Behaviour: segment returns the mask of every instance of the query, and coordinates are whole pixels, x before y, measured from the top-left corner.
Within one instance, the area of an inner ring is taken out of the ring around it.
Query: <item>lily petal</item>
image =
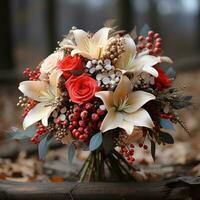
[[[65,44],[60,48],[63,49],[67,49],[65,48],[74,49],[76,48],[76,45]]]
[[[52,109],[52,107],[50,106],[46,106],[46,103],[39,103],[34,107],[32,107],[34,108],[30,110],[24,119],[23,124],[23,128],[25,129],[35,123],[47,116]]]
[[[134,127],[133,123],[130,123],[124,120],[123,120],[121,124],[119,124],[120,128],[124,129],[127,133],[127,134],[131,135],[133,131]]]
[[[116,64],[116,67],[120,69],[124,69],[128,68],[128,67],[130,64],[131,60],[135,58],[136,54],[136,46],[134,40],[129,36],[131,35],[128,35],[124,36],[124,51],[125,49],[124,53],[121,54],[121,56],[118,60]]]
[[[122,110],[126,111],[124,112],[131,113],[136,111],[149,101],[155,99],[156,97],[154,95],[147,92],[141,91],[137,91],[130,93],[127,102],[128,106]]]
[[[55,109],[55,107],[49,106],[47,107],[50,107],[48,113],[47,111],[46,117],[45,115],[42,119],[42,123],[44,126],[48,126],[48,119],[50,115]],[[50,110],[50,108],[51,108],[51,109]]]
[[[161,62],[172,64],[173,64],[173,62],[171,58],[165,56],[161,56],[163,57],[160,57]]]
[[[90,59],[97,59],[101,57],[102,57],[103,54],[106,46],[108,42],[109,30],[110,32],[111,28],[105,27],[98,31],[91,37],[90,38],[89,34],[84,31],[79,29],[73,30],[73,33],[76,44],[76,46],[70,45],[68,45],[63,47],[68,47],[73,49],[73,51],[71,53],[72,56],[76,54],[82,55],[84,57]]]
[[[50,87],[52,92],[54,96],[58,96],[58,85],[59,79],[63,72],[60,70],[54,70],[49,77]]]
[[[103,52],[103,47],[101,46],[96,45],[96,43],[94,43],[90,42],[89,53],[90,57],[94,59],[94,58],[97,59],[101,58],[104,51]]]
[[[71,51],[71,56],[73,56],[77,54],[78,54],[88,59],[92,60],[93,58],[87,51],[83,51],[78,49],[75,49]]]
[[[39,77],[39,80],[42,81],[43,81],[47,82],[49,78],[47,73],[44,73],[42,71]]]
[[[109,110],[112,106],[113,108],[113,92],[111,91],[101,91],[96,93],[95,92],[95,96],[101,99],[103,102],[107,110]]]
[[[77,30],[73,30],[73,32],[75,40],[77,46],[77,50],[78,48],[79,50],[88,52],[89,48],[89,40],[90,42],[88,34],[84,31],[80,29],[75,29]]]
[[[125,113],[124,111],[123,115],[123,119],[128,122],[134,124],[136,126],[142,126],[150,128],[153,128],[154,126],[153,122],[149,114],[145,109],[141,108],[139,110],[133,113]]]
[[[128,96],[128,95],[131,91],[131,83],[127,76],[122,76],[120,81],[117,87],[114,92],[113,98],[114,102],[114,105],[118,107],[120,104],[121,103],[125,101]]]
[[[63,51],[60,51],[56,52],[50,55],[45,59],[41,65],[40,71],[42,72],[40,73],[46,73],[50,72],[56,68],[57,66],[58,61],[62,59],[63,59],[64,55],[64,52]]]
[[[149,55],[144,55],[146,56],[137,57],[137,58],[132,60],[132,63],[129,68],[131,72],[132,71],[144,71],[142,70],[146,71],[152,75],[156,77],[158,76],[158,72],[155,70],[151,70],[150,68],[155,65],[161,62],[160,57],[157,57]]]
[[[120,127],[120,123],[121,125],[123,121],[122,117],[123,117],[121,113],[120,112],[116,112],[116,110],[114,107],[109,109],[107,114],[102,123],[100,129],[103,132],[105,132],[109,130],[116,129],[114,128]]]
[[[101,48],[107,44],[108,36],[111,29],[112,28],[105,27],[103,28],[102,28],[95,33],[91,39],[91,43],[92,43],[98,46],[98,47],[102,47]]]
[[[154,68],[149,66],[145,66],[143,69],[143,71],[148,73],[155,77],[158,77],[158,71]]]
[[[21,82],[18,88],[25,96],[27,96],[36,101],[43,102],[48,101],[54,98],[52,95],[51,91],[50,91],[48,83],[43,81],[25,81]]]
[[[101,58],[104,52],[104,49],[108,42],[108,36],[111,29],[112,28],[105,27],[101,29],[94,34],[90,41],[90,45],[89,50],[90,48],[90,52],[89,52],[91,57],[96,59]]]

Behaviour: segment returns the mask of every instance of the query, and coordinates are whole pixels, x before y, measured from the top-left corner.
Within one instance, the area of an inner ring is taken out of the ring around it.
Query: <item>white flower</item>
[[[96,93],[95,96],[100,98],[103,101],[106,108],[108,112],[101,125],[100,130],[103,132],[119,127],[125,130],[129,134],[133,133],[134,126],[142,126],[151,128],[154,126],[150,116],[146,110],[142,108],[141,107],[146,103],[151,100],[155,99],[155,96],[149,93],[142,91],[137,91],[133,92],[131,87],[131,83],[130,81],[126,76],[122,76],[122,77],[117,87],[114,92],[110,91],[101,91]]]
[[[59,60],[62,60],[64,56],[64,52],[62,51],[58,51],[54,53],[53,53],[46,58],[41,65],[40,71],[42,72],[40,73],[50,73],[55,69],[57,68],[57,64]]]
[[[58,87],[57,89],[59,79],[62,73],[62,72],[58,70],[54,70],[50,76],[49,77],[49,81],[25,81],[21,82],[19,86],[19,90],[26,96],[38,102],[28,113],[24,119],[23,124],[23,128],[25,129],[31,125],[41,120],[43,125],[46,126],[48,125],[48,119],[50,115],[56,107],[55,104],[54,104],[59,96],[59,92]]]
[[[137,55],[135,42],[134,41],[129,35],[125,35],[124,38],[124,53],[122,53],[116,64],[116,68],[120,69],[123,72],[129,71],[132,72],[139,73],[143,71],[148,73],[155,77],[159,76],[157,71],[153,66],[159,63],[163,62],[172,63],[172,60],[168,57],[162,57],[158,56],[158,57],[146,54],[149,52],[145,53],[143,52]]]
[[[104,27],[98,31],[91,37],[90,38],[89,34],[84,31],[80,29],[78,29],[72,30],[72,34],[73,33],[76,45],[64,45],[65,48],[71,48],[73,49],[71,53],[72,57],[73,56],[76,54],[82,55],[84,57],[90,59],[97,59],[101,58],[104,52],[105,46],[106,46],[108,42],[108,38],[109,32],[111,29],[111,28]]]

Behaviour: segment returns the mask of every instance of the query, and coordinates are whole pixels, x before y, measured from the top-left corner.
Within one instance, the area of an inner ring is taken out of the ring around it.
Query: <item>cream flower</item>
[[[62,51],[58,51],[54,53],[53,53],[46,58],[41,65],[40,71],[42,72],[40,73],[50,73],[55,69],[56,69],[58,61],[63,59],[64,55],[64,52]]]
[[[143,52],[137,55],[135,42],[134,41],[129,35],[125,35],[124,38],[124,53],[122,53],[116,64],[116,68],[120,69],[124,73],[128,71],[131,72],[139,73],[143,71],[148,73],[157,78],[158,74],[157,70],[153,68],[153,66],[159,63],[163,62],[172,63],[172,60],[168,57],[162,57],[158,56],[158,57],[146,54],[149,52],[145,53]]]
[[[134,126],[142,126],[151,128],[154,126],[150,116],[146,110],[142,108],[141,107],[146,103],[151,100],[155,99],[155,96],[149,93],[142,91],[137,91],[133,92],[131,87],[131,83],[129,79],[125,76],[122,76],[122,77],[117,87],[114,92],[110,91],[101,91],[96,93],[95,96],[100,98],[103,102],[108,112],[104,119],[100,128],[101,131],[104,132],[119,127],[123,129],[129,134],[133,133]]]
[[[46,126],[48,125],[48,119],[53,110],[56,108],[55,103],[56,102],[58,97],[59,97],[59,92],[58,87],[57,89],[59,79],[62,73],[61,71],[56,70],[55,69],[49,77],[49,82],[45,81],[25,81],[21,82],[19,86],[19,90],[26,96],[27,96],[32,99],[39,102],[37,105],[30,110],[24,119],[23,124],[23,128],[25,129],[31,125],[41,120],[43,125]]]
[[[112,29],[110,28],[104,27],[98,31],[91,37],[90,38],[89,34],[84,31],[80,29],[78,29],[72,30],[74,37],[76,45],[65,45],[62,47],[67,48],[71,48],[73,49],[71,53],[72,57],[73,56],[76,54],[78,54],[86,58],[91,59],[96,59],[101,58],[104,52],[105,46],[107,45],[109,32]]]

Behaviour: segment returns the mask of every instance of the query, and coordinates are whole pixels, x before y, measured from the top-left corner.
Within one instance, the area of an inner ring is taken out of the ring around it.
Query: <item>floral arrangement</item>
[[[171,86],[175,78],[175,71],[171,68],[161,68],[162,63],[172,64],[172,60],[168,57],[162,56],[163,52],[162,47],[162,40],[159,34],[149,30],[147,34],[134,37],[124,31],[118,31],[114,28],[104,27],[95,33],[90,33],[80,29],[73,27],[59,44],[55,51],[43,61],[32,72],[29,67],[25,69],[24,74],[29,80],[20,83],[19,90],[25,95],[20,97],[18,105],[24,107],[23,118],[23,128],[27,131],[31,127],[35,126],[36,128],[34,135],[28,134],[32,142],[38,144],[40,158],[43,159],[47,151],[48,146],[54,139],[68,146],[68,158],[71,163],[77,148],[91,152],[80,171],[80,180],[96,181],[105,180],[112,176],[114,179],[127,180],[133,179],[132,173],[134,160],[135,147],[138,146],[146,151],[149,143],[153,159],[155,159],[155,148],[156,144],[165,144],[174,142],[173,138],[169,132],[174,129],[173,123],[178,123],[188,131],[183,122],[179,119],[177,110],[190,105],[191,97],[182,95],[180,90]]]

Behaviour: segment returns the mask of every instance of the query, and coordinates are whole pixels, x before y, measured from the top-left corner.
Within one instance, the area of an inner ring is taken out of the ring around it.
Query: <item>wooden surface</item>
[[[114,199],[118,200],[147,199],[200,199],[200,177],[182,177],[166,181],[159,182],[133,183],[135,182],[122,183],[77,183],[73,182],[53,183],[23,183],[7,181],[0,181],[0,200],[27,200],[25,199],[34,200],[81,200],[93,200],[91,199],[100,200],[107,200]]]

